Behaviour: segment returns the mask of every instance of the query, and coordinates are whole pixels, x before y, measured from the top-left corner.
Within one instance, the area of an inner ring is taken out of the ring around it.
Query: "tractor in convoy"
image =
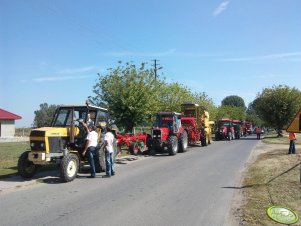
[[[248,121],[245,121],[246,133],[249,135],[251,135],[253,130],[252,123]]]
[[[243,134],[242,122],[239,120],[232,120],[233,125],[234,129],[234,135],[235,139],[240,139],[240,138]]]
[[[34,129],[30,132],[30,150],[21,154],[18,161],[18,173],[24,178],[31,178],[36,174],[37,170],[40,166],[52,164],[58,164],[60,171],[60,176],[63,182],[68,182],[74,180],[76,177],[78,172],[85,163],[87,163],[87,158],[83,157],[81,153],[85,144],[86,131],[80,121],[88,122],[88,115],[97,129],[99,137],[99,151],[103,141],[103,128],[111,122],[107,109],[92,105],[87,102],[86,105],[67,105],[58,107],[50,126]],[[96,171],[100,172],[105,169],[103,157],[100,151],[100,155],[95,158],[99,158],[98,164],[96,164]]]
[[[215,140],[217,141],[226,139],[230,141],[231,140],[233,139],[234,135],[234,129],[232,121],[230,118],[223,118],[219,120],[218,120],[216,124],[215,135]]]
[[[201,144],[202,146],[206,146],[211,143],[211,128],[209,118],[209,113],[202,108],[202,107],[197,104],[191,103],[183,103],[181,106],[182,115],[181,119],[182,125],[187,132],[188,136],[188,144],[190,145]]]
[[[155,123],[152,129],[152,134],[150,138],[147,142],[148,149],[149,155],[153,155],[157,153],[162,153],[166,152],[171,156],[175,155],[179,152],[186,152],[188,144],[188,140],[187,131],[182,127],[181,120],[181,114],[174,112],[160,112],[156,114],[156,118]]]

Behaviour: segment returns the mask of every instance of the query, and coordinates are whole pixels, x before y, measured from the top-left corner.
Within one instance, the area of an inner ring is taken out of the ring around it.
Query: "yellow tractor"
[[[72,181],[76,176],[80,168],[87,160],[81,153],[85,144],[86,131],[83,127],[82,123],[78,123],[82,120],[87,123],[93,123],[98,128],[97,131],[99,135],[99,149],[100,151],[102,132],[102,128],[108,124],[110,120],[107,109],[88,104],[84,105],[67,105],[58,107],[55,114],[50,127],[45,127],[33,129],[30,134],[30,151],[26,151],[19,157],[18,166],[18,173],[24,178],[32,178],[36,173],[39,166],[51,164],[56,164],[60,166],[60,176],[63,182],[67,182]],[[96,166],[96,169],[99,173],[104,167],[99,160],[100,165]]]

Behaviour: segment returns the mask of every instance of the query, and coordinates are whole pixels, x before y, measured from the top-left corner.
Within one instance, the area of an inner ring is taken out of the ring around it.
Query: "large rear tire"
[[[79,160],[77,155],[73,154],[67,154],[67,155],[63,157],[61,162],[60,169],[60,176],[63,182],[69,182],[75,179],[77,175],[79,168]]]
[[[32,178],[36,173],[37,169],[37,165],[36,165],[32,162],[28,160],[28,155],[29,151],[25,151],[27,152],[22,153],[20,157],[19,156],[18,165],[18,172],[21,177],[28,179],[28,178]]]
[[[171,155],[172,156],[177,154],[178,150],[178,140],[176,136],[170,136],[168,140],[168,151],[169,155]]]
[[[181,133],[179,141],[179,152],[186,152],[187,150],[188,143],[188,139],[187,132],[185,130]]]

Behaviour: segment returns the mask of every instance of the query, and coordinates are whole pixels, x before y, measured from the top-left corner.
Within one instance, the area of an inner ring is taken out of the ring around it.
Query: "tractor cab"
[[[169,131],[169,133],[178,133],[179,129],[181,126],[181,114],[174,112],[161,112],[156,114],[156,121],[154,127],[159,128],[167,128]]]

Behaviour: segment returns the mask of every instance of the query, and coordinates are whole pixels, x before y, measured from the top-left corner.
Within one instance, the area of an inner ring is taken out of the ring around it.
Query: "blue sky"
[[[220,105],[222,99],[229,95],[240,95],[248,105],[263,88],[283,84],[301,89],[301,0],[209,0],[188,0],[182,1],[160,0],[92,0],[86,1],[72,0],[0,0],[0,107],[24,117],[16,122],[17,127],[31,126],[34,118],[34,111],[39,109],[40,103],[57,104],[75,104],[84,103],[88,96],[93,95],[92,89],[98,77],[97,72],[105,76],[108,68],[116,67],[118,61],[140,63],[146,61],[151,68],[152,60],[157,59],[163,68],[158,74],[171,82],[179,82],[196,92],[206,92],[216,105]]]

